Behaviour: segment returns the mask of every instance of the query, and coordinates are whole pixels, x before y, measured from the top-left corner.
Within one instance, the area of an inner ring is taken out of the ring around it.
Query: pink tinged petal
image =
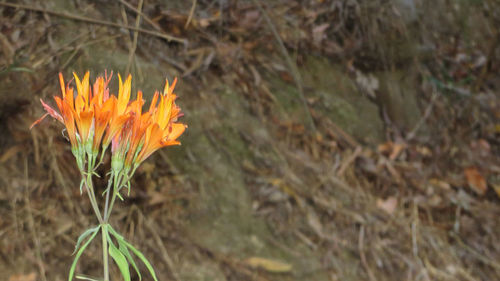
[[[48,113],[44,114],[41,118],[38,119],[34,122],[32,124],[29,129],[31,130],[34,126],[38,124],[48,115],[50,114]]]
[[[44,103],[42,99],[40,99],[41,102],[44,108],[47,112],[52,117],[56,119],[62,123],[64,123],[62,116],[58,113],[55,110],[45,103]]]

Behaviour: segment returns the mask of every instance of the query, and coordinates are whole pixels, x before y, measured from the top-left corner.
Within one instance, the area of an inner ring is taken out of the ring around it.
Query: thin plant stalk
[[[103,265],[104,277],[104,281],[109,281],[109,269],[108,252],[107,237],[108,235],[107,230],[104,226],[102,229],[102,239],[103,249],[102,247],[103,255]],[[103,223],[106,224],[108,223],[109,216],[106,216],[107,210],[108,210],[109,198],[112,178],[110,178],[110,183],[108,184],[108,188],[106,192],[105,206],[104,211],[104,219]]]
[[[121,184],[121,179],[122,179],[121,175],[114,175],[113,178],[114,183],[113,184],[113,189],[112,193],[113,193],[112,197],[111,202],[108,208],[105,209],[104,218],[105,221],[108,221],[116,198],[117,193],[119,192],[118,190]]]
[[[99,208],[97,204],[93,187],[92,179],[91,178],[91,174],[87,174],[87,178],[85,182],[89,199],[91,203],[91,205],[95,213],[98,220],[101,224],[103,223],[103,219],[100,212]]]
[[[104,277],[104,281],[109,281],[109,269],[108,252],[107,237],[108,235],[106,226],[101,228],[102,232],[102,239],[103,249],[102,247],[103,253],[103,265]]]

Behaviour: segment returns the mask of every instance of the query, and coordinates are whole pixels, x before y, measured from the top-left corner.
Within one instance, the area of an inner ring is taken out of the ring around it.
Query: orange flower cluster
[[[187,126],[177,122],[178,117],[182,116],[180,109],[175,103],[176,96],[173,92],[177,79],[170,86],[167,79],[163,94],[155,92],[154,96],[148,111],[142,113],[142,108],[145,102],[141,91],[137,92],[136,100],[130,101],[131,89],[131,75],[123,82],[120,74],[118,96],[110,95],[108,85],[112,77],[98,77],[91,88],[89,78],[89,72],[87,72],[81,81],[75,73],[74,75],[77,93],[75,98],[74,90],[65,83],[61,72],[59,76],[62,97],[54,96],[59,112],[41,100],[43,106],[47,112],[43,117],[33,123],[32,127],[49,115],[64,124],[72,147],[72,151],[76,158],[81,171],[86,160],[93,168],[100,149],[103,156],[110,143],[112,148],[112,164],[113,172],[118,173],[124,168],[127,174],[131,168],[135,168],[157,150],[165,146],[181,144],[176,139],[183,133]]]

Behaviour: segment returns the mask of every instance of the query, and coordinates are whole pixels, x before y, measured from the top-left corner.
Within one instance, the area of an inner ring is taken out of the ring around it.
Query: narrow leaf
[[[72,264],[70,269],[68,281],[72,281],[74,273],[78,259],[79,259],[83,252],[87,247],[90,243],[95,237],[97,235],[98,231],[95,231],[89,239],[85,242],[77,253]],[[100,227],[101,226],[98,226],[98,230]]]
[[[119,192],[118,190],[116,194],[121,201],[125,201],[124,200],[120,193]]]
[[[152,266],[142,253],[134,247],[129,243],[125,241],[123,241],[128,248],[144,263],[155,281],[158,281],[157,276],[156,278],[155,272]]]
[[[135,270],[138,275],[140,281],[141,279],[142,281],[142,277],[138,268],[133,258],[129,252],[127,248],[126,244],[123,243],[123,240],[117,239],[118,240],[119,248],[118,248],[121,253],[126,257],[128,261],[132,266]]]
[[[74,252],[70,255],[74,255],[78,249],[82,241],[91,234],[97,231],[101,227],[99,226],[94,227],[96,228],[92,228],[88,229],[80,235],[75,246]]]
[[[82,181],[81,179],[79,190],[80,188],[80,194],[84,193],[83,192],[84,179],[82,177]]]
[[[95,279],[95,277],[93,277],[86,275],[82,274],[78,274],[74,277],[77,279],[81,280],[96,281],[103,281],[103,279],[102,278],[98,279]]]
[[[154,279],[156,281],[158,281],[154,270],[152,266],[142,253],[134,247],[129,243],[119,234],[110,226],[109,227],[109,231],[120,241],[138,257],[145,264],[151,275]]]
[[[124,278],[125,281],[131,281],[129,269],[129,265],[126,258],[125,257],[116,247],[113,243],[110,236],[108,234],[107,237],[109,245],[109,253],[119,268],[121,273]]]
[[[124,237],[118,233],[110,226],[109,225],[109,230],[112,235],[118,240],[119,248],[119,249],[133,267],[137,273],[139,277],[140,280],[142,280],[142,277],[138,268],[133,258],[129,252],[127,248],[126,241]]]
[[[245,263],[254,268],[261,268],[269,272],[282,273],[288,272],[292,270],[292,265],[279,261],[265,258],[257,257],[252,257],[245,260]]]

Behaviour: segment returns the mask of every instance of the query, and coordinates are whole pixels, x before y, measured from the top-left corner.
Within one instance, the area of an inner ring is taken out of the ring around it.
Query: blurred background
[[[150,259],[160,280],[500,280],[500,165],[499,160],[500,92],[500,3],[495,0],[306,0],[217,0],[168,1],[152,0],[92,0],[0,1],[0,279],[12,281],[66,280],[76,239],[86,229],[97,224],[87,197],[79,192],[79,173],[60,124],[48,118],[31,131],[28,126],[44,113],[39,98],[54,106],[52,96],[59,95],[58,71],[69,80],[73,71],[80,75],[90,69],[92,80],[106,70],[115,72],[110,90],[117,93],[116,73],[132,74],[133,92],[142,89],[148,101],[156,89],[163,90],[165,78],[179,77],[176,90],[188,129],[181,137],[182,146],[164,148],[145,161],[133,178],[131,195],[114,208],[110,223]],[[77,271],[92,276],[102,276],[100,245],[98,238],[81,257]],[[116,266],[112,266],[112,280],[122,280]],[[103,191],[105,180],[96,180],[97,189]],[[141,264],[144,280],[152,279]]]

